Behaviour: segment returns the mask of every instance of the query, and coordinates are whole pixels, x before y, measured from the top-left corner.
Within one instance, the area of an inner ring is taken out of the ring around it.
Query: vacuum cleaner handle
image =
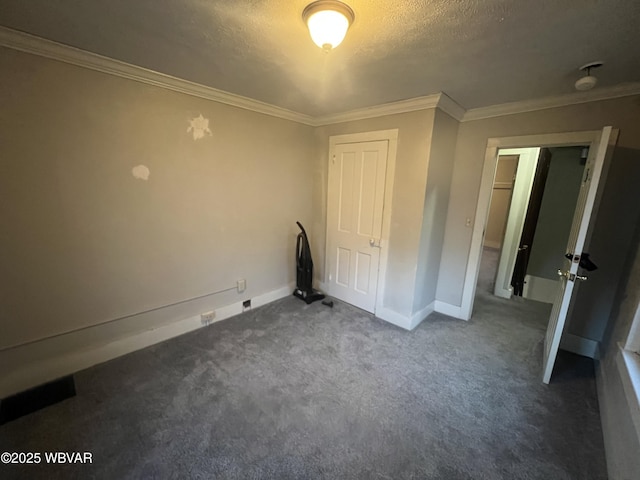
[[[301,223],[297,221],[296,224],[298,225],[302,232],[305,236],[306,238],[306,232]]]

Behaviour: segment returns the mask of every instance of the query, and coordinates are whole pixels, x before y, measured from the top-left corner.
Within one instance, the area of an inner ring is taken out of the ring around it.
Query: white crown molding
[[[0,45],[13,49],[124,78],[189,95],[300,123],[310,125],[315,124],[313,117],[262,102],[157,72],[100,55],[4,27],[0,27]]]
[[[640,82],[632,82],[609,87],[598,88],[587,92],[575,92],[558,96],[495,105],[484,107],[469,109],[463,116],[461,121],[464,122],[485,119],[502,116],[536,111],[579,104],[618,98],[640,94]]]
[[[449,115],[453,118],[461,122],[466,112],[466,111],[463,107],[442,91],[437,105],[441,110]]]
[[[353,110],[345,112],[320,116],[314,118],[314,125],[319,126],[360,120],[388,115],[397,114],[438,107],[442,93],[425,96],[368,107]]]
[[[629,83],[616,86],[599,88],[586,92],[576,92],[559,96],[489,106],[466,110],[444,93],[430,95],[334,114],[315,117],[286,109],[245,97],[164,74],[22,32],[0,26],[0,45],[9,48],[40,56],[181,93],[288,120],[312,126],[319,126],[358,120],[433,108],[438,108],[458,121],[464,122],[535,111],[640,94],[640,82]]]
[[[178,78],[114,59],[22,32],[0,26],[0,46],[2,46],[89,69],[193,96],[312,126],[317,126],[369,118],[380,116],[438,107],[458,120],[462,117],[463,109],[446,95],[440,93],[336,114],[314,117],[234,94]]]

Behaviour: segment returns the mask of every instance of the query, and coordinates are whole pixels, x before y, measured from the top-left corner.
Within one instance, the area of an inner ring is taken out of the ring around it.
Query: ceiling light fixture
[[[598,68],[602,66],[604,62],[591,62],[584,65],[578,70],[585,72],[585,76],[580,78],[575,82],[575,86],[576,90],[583,91],[589,90],[595,87],[597,83],[597,78],[589,73],[592,68]]]
[[[311,37],[315,44],[327,52],[338,46],[343,40],[349,27],[354,21],[355,15],[352,9],[347,5],[337,0],[317,0],[306,7],[303,12],[302,16],[309,29]]]

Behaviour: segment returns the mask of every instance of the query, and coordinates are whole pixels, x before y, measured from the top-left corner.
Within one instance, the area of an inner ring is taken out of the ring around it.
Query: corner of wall
[[[410,331],[414,329],[434,311],[434,301],[420,310],[410,315],[403,315],[391,309],[383,307],[378,307],[376,310],[376,317],[406,330]]]
[[[413,304],[413,312],[419,311],[426,306],[435,304],[446,226],[456,144],[459,122],[447,113],[437,109],[434,114],[434,123],[432,131],[427,168],[427,179],[425,187],[421,229]]]

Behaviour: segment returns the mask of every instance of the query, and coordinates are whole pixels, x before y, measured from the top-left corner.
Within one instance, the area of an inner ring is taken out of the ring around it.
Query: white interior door
[[[540,151],[539,147],[533,148],[499,149],[499,155],[518,155],[519,157],[515,181],[499,260],[494,288],[494,295],[509,299],[512,297],[511,281],[523,228],[536,170]]]
[[[328,290],[330,295],[372,313],[375,311],[379,264],[388,149],[388,141],[372,141],[370,142],[338,144],[332,149],[329,168],[327,224],[327,254]]]
[[[548,384],[550,380],[575,286],[575,282],[587,278],[579,275],[579,261],[583,251],[592,215],[597,206],[596,195],[606,157],[611,151],[617,136],[617,132],[612,132],[612,127],[605,127],[599,140],[591,145],[588,159],[584,169],[583,179],[577,203],[566,252],[573,255],[572,259],[564,259],[562,269],[558,270],[559,277],[558,288],[549,321],[544,344],[543,361],[543,382]]]

